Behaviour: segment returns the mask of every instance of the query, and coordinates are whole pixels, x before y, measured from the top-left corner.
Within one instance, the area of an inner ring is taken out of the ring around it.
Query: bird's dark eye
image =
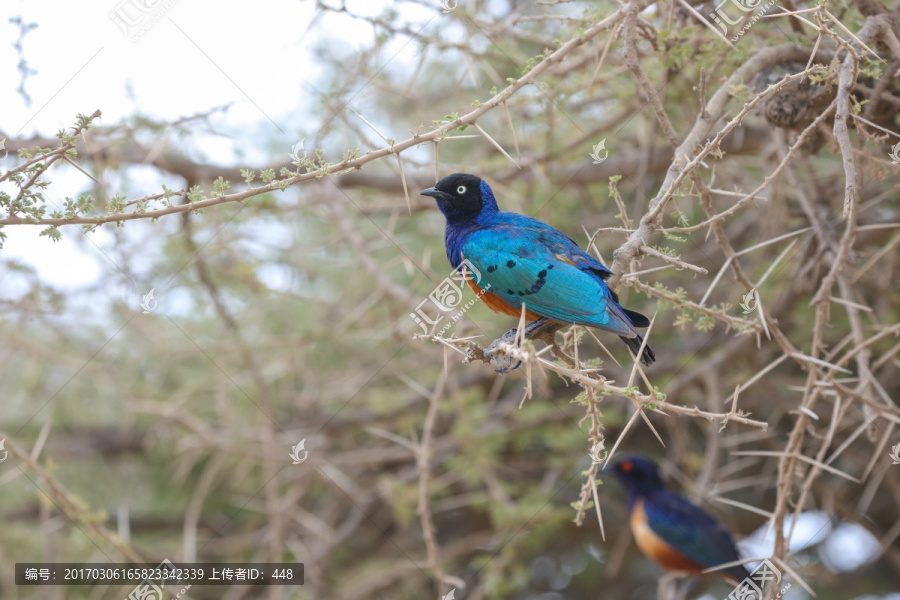
[[[457,191],[457,193],[461,195],[465,193],[466,191],[466,187],[464,186],[459,186],[456,191]]]

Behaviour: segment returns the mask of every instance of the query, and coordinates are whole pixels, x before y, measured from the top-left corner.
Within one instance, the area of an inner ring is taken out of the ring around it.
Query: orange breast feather
[[[704,569],[680,553],[652,531],[647,521],[643,499],[638,499],[635,503],[630,519],[631,528],[637,544],[643,553],[656,562],[665,569],[669,571],[685,571],[693,574],[697,574]]]
[[[487,307],[496,312],[516,317],[520,316],[521,311],[512,307],[504,300],[492,292],[488,291],[484,291],[470,278],[466,278],[470,287],[481,299]],[[526,319],[531,322],[542,317],[527,310],[527,301],[526,304]]]

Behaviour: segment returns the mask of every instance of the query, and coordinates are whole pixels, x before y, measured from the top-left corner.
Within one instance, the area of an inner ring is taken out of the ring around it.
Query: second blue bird
[[[656,464],[646,458],[638,456],[625,456],[610,467],[612,472],[623,484],[628,494],[628,509],[631,528],[638,547],[649,557],[667,570],[699,574],[704,570],[740,561],[735,544],[729,532],[709,514],[680,495],[665,488],[659,474]],[[735,583],[742,581],[750,575],[743,565],[733,565],[716,572]]]

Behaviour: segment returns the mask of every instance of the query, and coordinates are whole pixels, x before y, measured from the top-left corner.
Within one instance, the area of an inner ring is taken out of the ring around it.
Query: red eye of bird
[[[621,464],[620,468],[623,472],[627,473],[631,471],[633,468],[633,463],[630,461],[626,461]]]

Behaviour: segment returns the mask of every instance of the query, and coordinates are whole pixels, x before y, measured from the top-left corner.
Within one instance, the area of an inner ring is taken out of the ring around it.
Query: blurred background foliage
[[[503,375],[438,344],[412,338],[419,330],[409,315],[450,270],[443,252],[443,220],[429,199],[416,194],[438,175],[471,171],[489,180],[503,208],[540,217],[584,246],[603,227],[634,228],[662,184],[674,154],[624,58],[625,36],[619,22],[576,49],[519,92],[477,121],[522,167],[518,168],[472,126],[451,130],[450,139],[404,151],[402,177],[395,156],[239,202],[82,231],[76,224],[59,229],[79,252],[102,258],[103,274],[91,283],[63,290],[26,263],[0,254],[2,411],[0,433],[16,451],[0,467],[0,598],[122,598],[129,586],[34,588],[14,586],[12,564],[25,561],[124,562],[123,546],[145,561],[298,561],[306,565],[306,584],[301,588],[193,587],[191,598],[437,598],[456,587],[456,598],[656,598],[660,571],[633,546],[621,488],[600,475],[604,540],[591,506],[580,528],[573,521],[591,450],[585,395],[572,381],[536,367],[532,372],[533,397],[524,400],[525,368]],[[397,142],[455,121],[620,7],[611,2],[466,1],[444,15],[438,2],[392,2],[381,12],[342,3],[317,2],[313,27],[326,32],[363,21],[372,39],[363,53],[323,34],[312,56],[320,75],[308,86],[314,108],[300,117],[308,155],[320,168],[388,145],[373,128]],[[857,398],[831,388],[821,392],[797,452],[836,458],[830,465],[862,481],[856,483],[827,472],[813,477],[800,509],[828,514],[822,526],[800,526],[791,563],[822,600],[885,598],[898,591],[900,467],[887,468],[897,435],[900,364],[895,332],[867,345],[867,368],[882,388],[857,392],[883,407],[873,413]],[[656,317],[650,339],[660,359],[646,374],[672,404],[727,414],[736,389],[785,352],[759,330],[740,326],[745,288],[728,268],[700,311],[697,306],[728,257],[717,238],[704,229],[652,236],[651,247],[707,270],[707,275],[671,268],[639,275],[647,290],[621,286],[622,305]],[[718,516],[741,540],[766,524],[764,515],[715,501],[721,497],[773,512],[779,480],[798,493],[811,466],[799,461],[780,476],[778,456],[735,455],[741,451],[784,451],[808,394],[809,364],[789,357],[740,394],[739,407],[767,429],[646,410],[665,447],[639,418],[618,449],[658,458],[666,479]],[[844,170],[829,120],[818,147],[804,148],[756,199],[719,223],[735,252],[795,233],[738,259],[751,282],[771,271],[758,293],[768,315],[799,353],[808,353],[817,327],[813,299],[846,226],[842,216]],[[228,121],[228,108],[170,123],[142,114],[92,128],[78,144],[80,166],[98,180],[79,179],[76,195],[91,194],[95,215],[104,215],[117,194],[140,196],[197,186],[210,198],[217,176],[244,190],[239,169],[290,168],[285,144],[250,130],[271,157],[260,164],[236,153],[230,165],[210,160],[205,151]],[[645,6],[638,23],[637,55],[677,134],[685,135],[698,117],[702,73],[707,100],[735,70],[767,48],[793,46],[808,57],[816,33],[785,18],[761,22],[729,49],[677,1]],[[845,268],[852,283],[851,299],[832,303],[821,338],[826,361],[853,345],[854,318],[869,337],[899,323],[897,167],[887,158],[891,143],[852,131],[864,177],[856,237]],[[722,212],[769,177],[798,133],[754,111],[697,172],[714,194],[711,213]],[[599,364],[607,378],[625,386],[632,362],[612,335],[597,334],[622,367],[583,334],[578,357]],[[485,345],[516,324],[477,303],[451,331]],[[695,225],[707,218],[698,187],[686,184],[664,211],[663,227]],[[611,395],[599,404],[608,451],[635,411],[630,399]],[[17,148],[57,147],[53,138],[17,138],[7,131],[5,170],[15,166]],[[827,4],[854,33],[868,16],[855,2]],[[607,265],[629,232],[609,230],[594,238]],[[822,549],[842,521],[861,525],[835,556]],[[688,597],[725,598],[732,586],[704,577]],[[717,130],[757,93],[749,80],[734,95]],[[820,87],[834,92],[839,65],[827,59]],[[65,266],[70,258],[47,238],[39,250]],[[888,62],[872,81],[896,74],[898,57],[881,45]],[[145,315],[138,304],[152,287],[159,306]],[[310,455],[294,466],[289,453],[301,439]],[[610,157],[595,165],[589,154],[602,139]],[[648,256],[628,272],[668,265]],[[78,175],[64,163],[45,178]],[[863,376],[852,361],[844,383]],[[427,439],[427,471],[416,455]],[[885,104],[900,106],[887,81]],[[808,598],[796,583],[786,598]],[[626,211],[621,215],[611,190],[619,192]],[[716,7],[690,1],[702,15]],[[798,60],[788,47],[781,63]]]

